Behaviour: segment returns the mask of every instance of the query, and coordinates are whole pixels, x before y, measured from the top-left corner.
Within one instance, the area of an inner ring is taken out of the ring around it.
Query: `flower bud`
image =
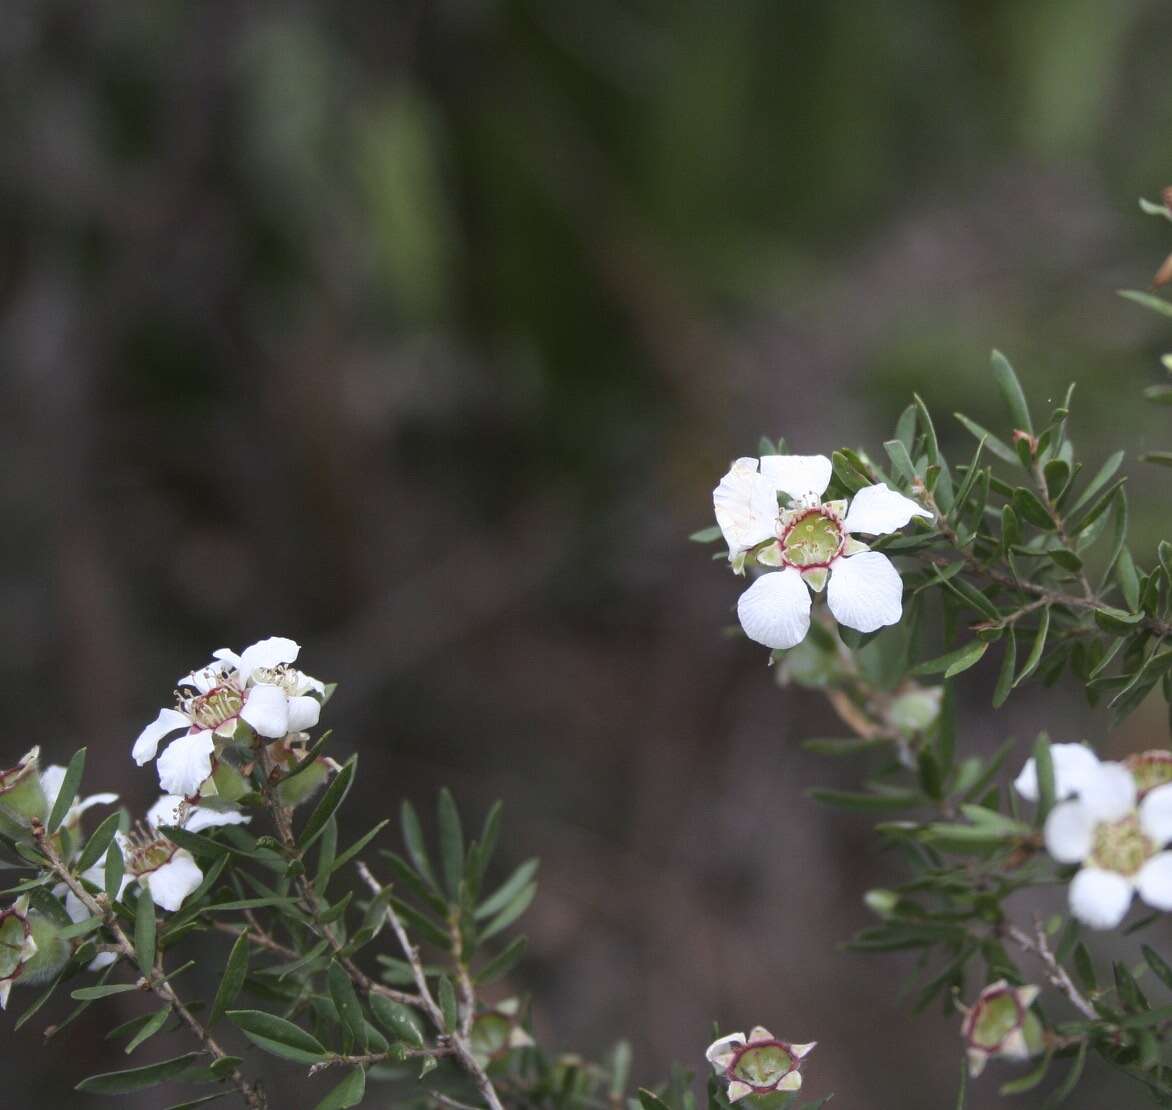
[[[731,1103],[750,1095],[765,1095],[775,1092],[798,1091],[802,1086],[802,1077],[799,1069],[803,1058],[812,1051],[816,1043],[793,1044],[776,1039],[768,1030],[759,1026],[753,1029],[747,1038],[740,1032],[719,1039],[707,1048],[706,1056],[716,1072],[728,1083],[727,1096]]]
[[[515,997],[503,1001],[490,1010],[484,1011],[476,1015],[471,1028],[470,1045],[473,1055],[483,1068],[506,1057],[514,1050],[531,1046],[535,1043],[530,1035],[521,1025],[519,1019],[520,1003]]]
[[[34,746],[15,767],[0,772],[0,812],[22,829],[27,829],[34,821],[42,822],[47,818],[49,806],[41,781],[39,765],[39,748]]]
[[[900,897],[896,892],[885,889],[872,889],[864,894],[864,902],[868,909],[881,918],[886,919],[893,915],[900,901]]]
[[[933,687],[912,690],[899,695],[893,699],[887,710],[886,716],[889,724],[899,732],[907,734],[921,733],[928,729],[935,723],[939,716],[943,692],[942,687]]]
[[[989,1058],[996,1057],[1024,1060],[1040,1051],[1042,1046],[1042,1026],[1030,1008],[1040,989],[1034,985],[1011,987],[1005,979],[984,987],[972,1008],[963,1008],[962,1035],[965,1041],[970,1075],[976,1077],[982,1072]]]
[[[18,981],[33,984],[45,981],[57,973],[66,963],[70,954],[70,945],[61,935],[60,928],[46,916],[29,912],[29,899],[26,895],[0,914],[0,1009],[5,1009],[12,985]]]

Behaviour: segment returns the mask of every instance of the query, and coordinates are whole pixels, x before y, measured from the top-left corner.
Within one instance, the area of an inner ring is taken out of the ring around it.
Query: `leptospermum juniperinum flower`
[[[715,1041],[705,1052],[716,1073],[728,1081],[727,1096],[731,1103],[750,1095],[766,1095],[775,1092],[797,1091],[802,1086],[802,1077],[799,1070],[802,1060],[815,1048],[816,1042],[793,1044],[776,1039],[766,1028],[758,1026],[751,1031],[747,1039],[743,1033],[730,1034]]]
[[[216,650],[211,664],[180,679],[176,708],[161,708],[157,719],[141,731],[131,753],[140,766],[155,758],[163,738],[184,728],[188,732],[172,742],[158,759],[159,783],[166,792],[193,798],[211,776],[218,746],[231,742],[241,721],[262,738],[277,739],[317,724],[325,688],[321,682],[291,667],[301,649],[295,641],[281,637],[271,637],[251,645],[238,655],[229,649]]]
[[[1123,764],[1104,762],[1080,779],[1071,792],[1076,795],[1056,805],[1047,818],[1044,829],[1045,844],[1052,857],[1060,863],[1082,865],[1069,886],[1069,904],[1074,915],[1091,928],[1108,929],[1118,926],[1126,914],[1135,892],[1152,908],[1164,911],[1172,910],[1172,851],[1161,851],[1172,839],[1172,785],[1160,785],[1148,791],[1141,801],[1133,774]]]
[[[235,808],[210,805],[192,805],[180,796],[164,795],[148,811],[146,828],[140,825],[129,834],[115,833],[115,843],[107,850],[121,850],[126,867],[118,894],[120,898],[131,881],[150,889],[155,906],[168,911],[178,911],[186,897],[203,882],[203,874],[190,852],[178,846],[159,830],[169,827],[176,827],[195,832],[214,827],[248,823],[250,818]],[[66,910],[74,921],[84,920],[90,915],[71,892],[66,895]],[[81,877],[95,885],[102,885],[105,868],[105,855]]]
[[[1003,979],[984,988],[971,1008],[963,1007],[962,1035],[965,1041],[970,1075],[974,1077],[980,1075],[989,1059],[996,1056],[1024,1061],[1041,1049],[1042,1025],[1030,1009],[1040,990],[1035,985],[1012,987]]]
[[[832,476],[832,464],[825,456],[777,455],[738,459],[713,492],[716,519],[729,548],[730,564],[740,574],[750,552],[760,566],[778,568],[758,578],[738,600],[738,617],[748,637],[772,649],[790,649],[802,641],[810,627],[811,590],[821,592],[825,587],[828,606],[837,623],[866,634],[898,622],[902,614],[902,578],[888,558],[855,538],[853,534],[884,535],[903,527],[915,516],[931,518],[930,512],[882,483],[862,488],[852,500],[820,501]],[[779,508],[779,493],[790,498],[789,508]]]

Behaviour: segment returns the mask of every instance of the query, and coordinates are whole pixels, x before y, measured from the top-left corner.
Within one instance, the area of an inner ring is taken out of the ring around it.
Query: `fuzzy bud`
[[[22,829],[28,829],[34,822],[43,822],[48,816],[48,801],[42,785],[39,766],[39,747],[33,747],[14,767],[0,772],[0,812]]]
[[[974,1078],[981,1073],[989,1059],[995,1057],[1024,1060],[1040,1051],[1042,1044],[1042,1030],[1040,1022],[1030,1008],[1040,989],[1032,985],[1012,987],[1004,979],[984,987],[971,1009],[963,1007],[962,1034],[965,1041],[970,1073]]]

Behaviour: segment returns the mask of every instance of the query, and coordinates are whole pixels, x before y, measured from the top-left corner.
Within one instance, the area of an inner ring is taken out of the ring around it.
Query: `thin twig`
[[[336,1054],[325,1060],[313,1064],[309,1071],[310,1076],[334,1066],[343,1065],[367,1067],[387,1062],[398,1063],[405,1059],[426,1057],[435,1058],[455,1055],[455,1048],[449,1044],[432,1046],[414,1047],[400,1044],[385,1052],[358,1054]]]
[[[419,995],[419,1002],[437,1031],[448,1036],[458,1062],[473,1080],[486,1104],[492,1110],[505,1110],[485,1070],[472,1054],[468,1037],[471,1020],[468,1016],[474,1007],[470,978],[467,982],[468,1002],[465,1012],[465,1019],[458,1031],[447,1032],[442,1011],[430,991],[418,951],[409,939],[403,926],[389,901],[384,907],[385,918],[395,935],[411,969]],[[359,875],[376,897],[382,894],[383,888],[363,862],[359,861],[356,865]],[[461,968],[461,960],[456,958],[458,974]]]
[[[72,873],[57,854],[43,826],[35,824],[33,830],[38,847],[49,862],[50,869],[72,892],[93,916],[101,918],[104,924],[114,936],[118,951],[132,966],[138,964],[135,947],[122,928],[105,898],[100,903]],[[208,1030],[188,1009],[166,978],[160,966],[156,972],[142,980],[159,998],[170,1005],[209,1053],[218,1060],[229,1056]],[[269,1105],[260,1085],[250,1083],[238,1068],[233,1068],[230,1077],[248,1106],[256,1110],[263,1110]]]
[[[1097,1021],[1100,1017],[1090,1002],[1078,989],[1065,969],[1058,961],[1049,946],[1041,921],[1035,923],[1035,935],[1032,939],[1025,931],[1011,924],[1004,927],[1003,932],[1025,951],[1032,953],[1040,959],[1046,971],[1047,978],[1051,984],[1067,997],[1071,1004],[1090,1020]]]

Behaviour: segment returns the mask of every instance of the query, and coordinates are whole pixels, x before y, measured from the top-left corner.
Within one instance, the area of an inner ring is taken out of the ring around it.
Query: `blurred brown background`
[[[544,885],[528,921],[532,952],[512,986],[531,992],[543,1040],[598,1056],[622,1033],[635,1042],[637,1079],[653,1080],[673,1057],[699,1068],[712,1021],[819,1041],[807,1088],[851,1109],[951,1107],[960,1059],[955,1019],[910,1015],[898,992],[909,961],[837,951],[865,918],[863,890],[900,877],[857,819],[824,813],[803,797],[809,785],[855,782],[860,771],[802,754],[799,739],[838,730],[818,698],[775,688],[762,651],[722,635],[740,584],[684,537],[710,521],[710,490],[728,462],[769,432],[810,453],[852,442],[875,452],[914,388],[925,395],[954,455],[972,450],[951,411],[1000,427],[985,368],[993,344],[1010,354],[1038,405],[1079,380],[1073,432],[1089,460],[1128,447],[1141,559],[1165,522],[1166,496],[1133,458],[1163,429],[1138,392],[1157,376],[1168,330],[1113,293],[1145,282],[1169,248],[1168,231],[1135,207],[1172,178],[1172,10],[1163,0],[889,0],[882,5],[788,0],[342,0],[331,4],[4,1],[0,6],[0,419],[5,443],[1,680],[9,758],[38,741],[53,759],[89,744],[89,785],[147,805],[155,783],[129,761],[129,744],[181,675],[215,648],[280,633],[300,639],[307,671],[342,683],[328,714],[342,751],[362,752],[345,831],[356,836],[407,794],[424,807],[445,782],[477,819],[495,796],[506,800],[505,862],[540,854]],[[42,1051],[38,1021],[3,1037],[3,1106],[98,1106],[71,1084],[113,1064],[102,1033],[133,1010],[114,999]],[[964,684],[964,743],[980,748],[1012,733],[1104,737],[1102,717],[1083,713],[1077,691],[1017,697],[993,719],[983,671]],[[1113,751],[1165,742],[1162,714],[1151,705],[1112,740]],[[1078,1107],[1139,1105],[1137,1093],[1098,1076],[1076,1099]],[[330,1086],[283,1075],[276,1105],[309,1106]],[[1011,1069],[992,1068],[971,1105],[987,1107]],[[162,1106],[156,1093],[124,1105]]]

